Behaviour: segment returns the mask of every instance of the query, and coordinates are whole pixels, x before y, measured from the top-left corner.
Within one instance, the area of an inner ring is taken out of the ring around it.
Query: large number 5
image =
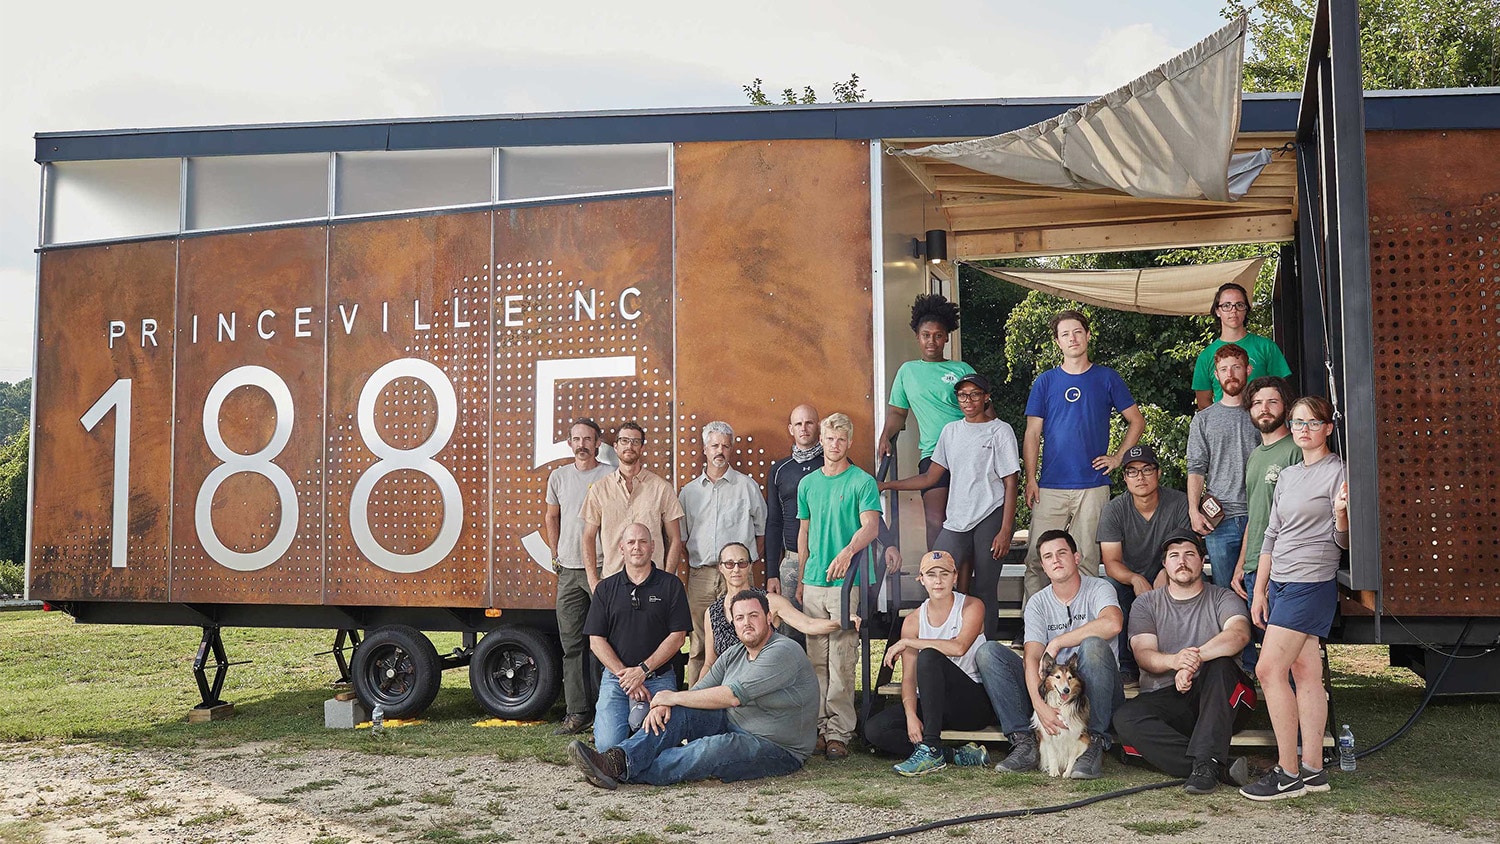
[[[461,533],[464,509],[460,487],[450,470],[433,459],[447,444],[455,429],[458,409],[455,390],[446,374],[432,363],[413,357],[388,362],[374,372],[361,391],[357,414],[359,432],[367,446],[379,459],[361,475],[354,488],[350,504],[350,528],[357,546],[371,562],[391,572],[410,573],[422,571],[438,563],[453,550]],[[409,554],[394,553],[382,546],[371,532],[368,509],[369,501],[375,485],[387,475],[401,469],[410,469],[424,474],[437,484],[444,506],[443,522],[436,538],[426,549]],[[398,449],[383,440],[375,425],[375,405],[385,386],[402,377],[409,377],[424,383],[433,393],[437,407],[434,430],[427,440],[410,449]]]
[[[196,530],[200,542],[211,558],[228,568],[243,571],[258,571],[277,561],[289,548],[295,536],[299,519],[299,507],[294,485],[285,471],[271,461],[285,448],[292,434],[294,411],[292,395],[285,382],[274,372],[262,366],[246,365],[226,372],[210,389],[205,404],[202,423],[205,437],[211,451],[222,463],[209,473],[198,493],[195,511]],[[247,472],[260,475],[272,483],[278,494],[281,512],[280,524],[271,542],[260,550],[246,553],[233,550],[221,543],[212,522],[212,503],[215,494],[224,481],[234,475]],[[235,452],[224,442],[218,421],[223,402],[233,390],[242,386],[260,387],[272,398],[275,407],[276,426],[268,443],[258,451],[245,455]]]

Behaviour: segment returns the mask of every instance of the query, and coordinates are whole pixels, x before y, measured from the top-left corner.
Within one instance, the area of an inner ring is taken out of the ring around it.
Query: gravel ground
[[[1007,808],[1002,790],[963,794],[922,787],[895,810],[848,804],[796,777],[738,785],[711,783],[675,788],[626,787],[611,793],[591,788],[569,768],[541,762],[505,763],[483,756],[452,758],[385,757],[338,751],[290,751],[279,745],[246,745],[230,751],[132,751],[85,744],[25,743],[6,745],[0,753],[0,819],[0,841],[83,842],[139,841],[190,844],[383,844],[411,842],[664,842],[763,838],[780,842],[816,842],[897,828],[932,818]],[[1408,820],[1342,813],[1316,805],[1316,796],[1267,807],[1222,794],[1177,805],[1152,794],[1128,797],[1061,814],[985,823],[934,831],[901,839],[917,843],[953,840],[1111,842],[1149,837],[1158,841],[1274,841],[1294,836],[1308,841],[1419,844],[1454,841],[1460,834]],[[1464,833],[1469,840],[1497,840],[1491,828]],[[944,806],[915,805],[942,794]],[[1158,831],[1141,823],[1164,824]]]

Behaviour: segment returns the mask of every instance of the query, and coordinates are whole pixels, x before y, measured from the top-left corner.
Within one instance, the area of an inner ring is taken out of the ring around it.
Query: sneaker
[[[1238,787],[1243,787],[1254,781],[1250,770],[1249,761],[1246,756],[1234,757],[1231,765],[1227,768],[1221,768],[1223,775],[1221,779],[1224,783]]]
[[[841,761],[847,759],[849,755],[849,751],[846,742],[838,740],[828,740],[826,744],[825,756],[828,761]]]
[[[1331,791],[1326,768],[1314,771],[1303,763],[1300,767],[1300,774],[1307,792],[1321,793]]]
[[[585,731],[592,725],[592,718],[582,713],[568,713],[557,728],[553,731],[552,735],[574,735]]]
[[[1003,761],[996,765],[995,771],[1005,773],[1017,773],[1037,770],[1039,763],[1038,747],[1035,735],[1028,731],[1019,731],[1006,735],[1011,744],[1011,751]]]
[[[592,785],[609,790],[615,790],[626,774],[626,759],[623,751],[617,747],[601,753],[581,741],[575,740],[568,745],[569,758]]]
[[[1187,778],[1183,788],[1186,793],[1195,795],[1210,794],[1220,786],[1221,766],[1211,759],[1194,761],[1191,774]]]
[[[989,755],[985,746],[974,742],[969,742],[953,751],[953,762],[956,766],[965,767],[985,767],[989,765]]]
[[[903,762],[892,766],[895,772],[906,777],[916,777],[943,769],[947,766],[942,750],[924,743],[916,746],[910,756]]]
[[[1102,774],[1102,759],[1108,743],[1106,738],[1097,734],[1091,734],[1088,748],[1074,761],[1069,777],[1073,779],[1098,779]]]
[[[1262,778],[1240,789],[1240,794],[1249,799],[1262,802],[1299,797],[1307,792],[1304,781],[1300,775],[1288,775],[1280,766],[1276,766]]]

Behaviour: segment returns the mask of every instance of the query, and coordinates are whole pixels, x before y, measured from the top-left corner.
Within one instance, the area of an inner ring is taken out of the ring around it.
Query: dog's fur
[[[1040,667],[1041,676],[1038,691],[1047,704],[1057,710],[1059,717],[1068,727],[1054,736],[1042,728],[1038,719],[1033,715],[1032,724],[1038,740],[1040,769],[1052,777],[1070,777],[1076,760],[1087,749],[1089,740],[1086,728],[1089,715],[1089,707],[1082,680],[1078,673],[1078,657],[1075,653],[1066,663],[1058,664],[1050,654],[1045,654]]]

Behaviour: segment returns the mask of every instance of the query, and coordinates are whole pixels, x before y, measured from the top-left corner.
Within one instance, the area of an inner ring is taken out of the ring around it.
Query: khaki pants
[[[1032,510],[1030,537],[1024,580],[1024,600],[1029,601],[1032,596],[1051,583],[1041,567],[1037,543],[1039,536],[1050,530],[1067,530],[1073,538],[1081,555],[1080,570],[1087,575],[1100,576],[1100,549],[1096,538],[1098,523],[1104,507],[1109,502],[1109,486],[1099,486],[1087,489],[1063,489],[1041,488],[1036,505]]]
[[[567,714],[587,715],[593,711],[597,693],[598,668],[591,665],[591,655],[588,638],[582,631],[592,601],[584,569],[561,568],[558,572],[556,606],[559,634],[563,652],[563,676]]]
[[[717,566],[704,566],[690,569],[686,589],[688,604],[693,623],[690,654],[686,676],[689,687],[696,683],[702,670],[705,658],[705,636],[712,636],[712,631],[704,628],[704,617],[709,606],[724,594],[724,583]]]
[[[851,628],[826,635],[807,635],[807,648],[819,685],[820,696],[818,732],[828,740],[848,742],[854,735],[857,723],[855,704],[855,671],[858,655],[859,633]],[[840,618],[841,587],[822,587],[803,584],[803,611],[812,619]],[[851,595],[852,610],[857,605],[858,588]]]

